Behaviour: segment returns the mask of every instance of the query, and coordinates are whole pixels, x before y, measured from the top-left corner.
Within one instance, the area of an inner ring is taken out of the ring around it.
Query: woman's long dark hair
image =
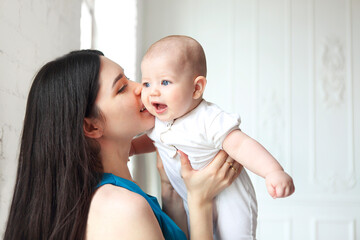
[[[98,117],[99,113],[94,103],[99,89],[99,80],[100,58],[101,52],[93,50],[81,50],[72,52],[43,66],[34,79],[28,98],[22,134],[16,183],[4,240],[17,239],[84,239],[90,202],[94,190],[101,177],[101,165],[98,155],[99,149],[94,148],[93,143],[84,136],[83,121],[85,117]]]

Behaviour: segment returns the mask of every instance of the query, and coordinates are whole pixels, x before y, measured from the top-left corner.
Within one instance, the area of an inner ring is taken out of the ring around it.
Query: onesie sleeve
[[[230,114],[223,111],[219,111],[210,122],[207,132],[208,138],[213,143],[215,148],[218,149],[222,149],[222,146],[223,142],[228,134],[234,130],[239,129],[240,129],[239,126],[241,122],[240,118],[241,117],[236,114]]]

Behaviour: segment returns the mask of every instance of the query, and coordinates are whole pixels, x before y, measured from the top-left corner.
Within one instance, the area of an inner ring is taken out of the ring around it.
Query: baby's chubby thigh
[[[257,211],[257,203],[254,189],[248,176],[244,168],[238,178],[227,188],[223,191],[215,198],[214,215],[214,237],[218,240],[251,240],[256,239]]]

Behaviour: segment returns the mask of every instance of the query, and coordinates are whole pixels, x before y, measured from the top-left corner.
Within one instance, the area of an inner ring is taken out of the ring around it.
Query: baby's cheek
[[[145,93],[143,89],[141,95],[141,100],[147,110],[153,115],[156,113],[154,112],[153,111],[152,106],[149,101],[146,92]]]

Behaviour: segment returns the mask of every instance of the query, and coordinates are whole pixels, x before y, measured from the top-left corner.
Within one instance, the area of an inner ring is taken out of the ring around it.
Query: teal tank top
[[[162,231],[163,235],[166,240],[186,240],[186,236],[182,230],[178,227],[172,219],[163,212],[156,198],[143,192],[139,186],[135,183],[131,181],[117,176],[109,173],[104,173],[101,182],[97,186],[97,188],[102,186],[106,184],[110,184],[127,189],[140,195],[144,197],[147,201],[151,207],[157,219]]]

